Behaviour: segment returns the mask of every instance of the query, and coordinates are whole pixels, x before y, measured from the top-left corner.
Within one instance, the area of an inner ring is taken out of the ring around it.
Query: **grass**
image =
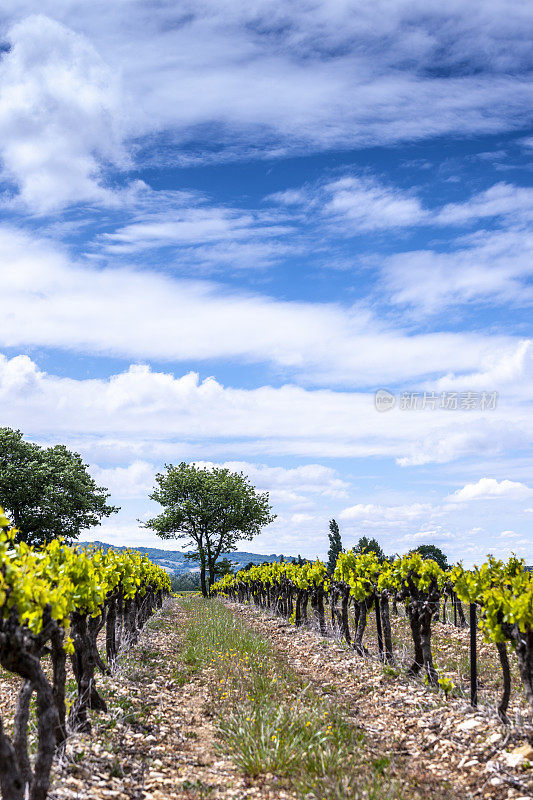
[[[403,796],[396,781],[389,779],[386,760],[368,758],[363,736],[342,708],[330,698],[323,697],[306,685],[275,652],[269,642],[257,634],[217,600],[187,598],[180,601],[189,614],[182,657],[191,672],[204,670],[211,676],[212,694],[212,710],[217,726],[220,752],[228,754],[243,773],[252,777],[268,775],[307,800],[338,800],[345,798],[376,800],[399,800]]]

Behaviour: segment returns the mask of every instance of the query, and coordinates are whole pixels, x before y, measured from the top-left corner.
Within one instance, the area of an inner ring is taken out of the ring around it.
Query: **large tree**
[[[19,532],[19,539],[31,545],[40,546],[60,536],[69,542],[77,538],[82,530],[100,524],[101,517],[107,517],[119,509],[105,503],[109,496],[105,489],[97,486],[79,455],[70,451],[63,445],[44,447],[24,440],[23,435],[19,430],[0,428],[0,502]]]
[[[381,561],[385,561],[385,555],[378,541],[374,538],[370,539],[363,535],[358,541],[355,547],[353,548],[354,552],[360,554],[372,552],[376,554],[377,558]]]
[[[331,519],[329,525],[330,533],[328,534],[330,545],[328,552],[328,561],[327,568],[330,575],[333,575],[335,568],[338,556],[342,551],[342,542],[338,524],[335,519]]]
[[[421,545],[411,552],[417,552],[425,559],[431,559],[437,562],[443,571],[449,568],[447,557],[440,548],[432,544],[427,544],[425,545]]]
[[[192,547],[199,564],[202,593],[207,597],[216,575],[216,565],[220,555],[236,549],[236,543],[240,540],[250,540],[275,518],[271,511],[268,493],[258,493],[242,473],[235,473],[225,468],[207,468],[181,462],[178,466],[166,465],[165,471],[156,475],[156,487],[149,496],[163,507],[163,511],[157,516],[147,521],[143,526],[152,529],[163,539],[187,539],[187,546]]]

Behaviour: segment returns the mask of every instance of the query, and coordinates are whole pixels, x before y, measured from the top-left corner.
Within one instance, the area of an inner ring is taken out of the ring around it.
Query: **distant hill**
[[[75,544],[83,547],[92,546],[103,549],[106,553],[109,548],[120,551],[129,549],[136,550],[150,558],[153,562],[167,570],[171,574],[177,575],[198,570],[199,566],[193,561],[185,559],[185,553],[181,551],[172,551],[146,547],[123,547],[111,545],[103,542],[80,542]],[[241,551],[220,554],[221,558],[226,557],[239,569],[251,562],[258,564],[265,562],[276,562],[281,560],[290,561],[294,557],[274,554],[266,555]]]

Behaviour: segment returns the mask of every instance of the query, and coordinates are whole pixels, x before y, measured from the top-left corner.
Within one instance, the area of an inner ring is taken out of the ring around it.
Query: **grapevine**
[[[440,678],[434,664],[431,646],[432,624],[439,619],[441,601],[451,597],[461,610],[461,622],[464,618],[460,601],[477,605],[481,612],[480,625],[487,639],[497,646],[505,684],[499,713],[503,721],[508,721],[505,713],[509,699],[510,685],[507,643],[516,651],[521,678],[529,704],[533,707],[533,576],[525,568],[524,562],[514,557],[505,563],[489,557],[486,563],[469,571],[460,565],[444,572],[436,562],[414,553],[381,563],[373,553],[358,554],[350,551],[339,555],[333,576],[329,576],[325,564],[320,561],[301,565],[281,563],[264,564],[226,576],[213,586],[213,591],[238,602],[251,602],[275,612],[299,625],[307,620],[307,604],[310,599],[321,633],[326,634],[324,600],[330,599],[332,624],[360,655],[367,655],[363,640],[368,612],[375,608],[381,657],[392,662],[392,645],[390,633],[389,600],[403,603],[409,620],[415,655],[407,674],[415,675],[423,669],[430,685],[445,687],[445,679]],[[350,604],[353,604],[355,637],[352,643],[348,616]],[[341,597],[341,612],[336,608]]]
[[[88,709],[105,710],[105,703],[98,693],[95,680],[96,669],[106,672],[112,669],[117,652],[117,643],[110,629],[119,628],[123,648],[135,641],[142,626],[170,589],[170,581],[167,573],[136,552],[117,552],[69,547],[57,539],[39,550],[16,542],[17,533],[0,507],[0,665],[22,678],[15,716],[15,733],[12,740],[5,734],[0,717],[0,787],[4,798],[11,800],[45,800],[49,786],[51,765],[56,748],[63,744],[67,730],[65,700],[66,660],[70,655],[78,689],[69,717],[70,729],[89,729]],[[28,750],[27,729],[31,697],[36,694],[38,730],[37,754],[32,766]],[[109,664],[105,664],[98,653],[96,636],[107,623],[106,639],[112,645],[107,649]],[[49,652],[52,662],[52,679],[47,678],[41,661]],[[117,614],[117,598],[123,599]]]

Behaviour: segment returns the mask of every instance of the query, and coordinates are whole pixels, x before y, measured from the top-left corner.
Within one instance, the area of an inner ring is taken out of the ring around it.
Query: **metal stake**
[[[477,707],[478,695],[477,664],[477,639],[476,635],[477,629],[477,624],[476,603],[470,603],[470,694],[472,707]]]

